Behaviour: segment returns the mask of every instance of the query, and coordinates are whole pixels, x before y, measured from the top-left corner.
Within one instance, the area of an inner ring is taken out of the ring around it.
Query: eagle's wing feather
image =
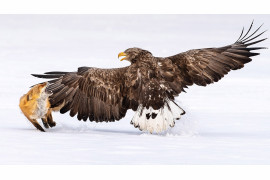
[[[80,67],[77,72],[48,72],[41,75],[34,75],[35,77],[46,78],[57,78],[50,81],[46,91],[53,93],[49,98],[52,108],[59,110],[62,114],[70,111],[70,116],[74,117],[77,113],[77,118],[85,120],[89,119],[96,122],[107,121],[105,122],[118,120],[125,116],[127,109],[132,108],[131,103],[127,95],[125,84],[125,74],[128,67],[112,69],[103,69],[87,67]]]
[[[249,34],[251,27],[249,29],[247,33],[243,36],[243,30],[238,40],[233,44],[226,46],[218,48],[210,48],[190,50],[189,51],[172,56],[165,58],[170,59],[176,70],[174,75],[175,79],[174,86],[177,84],[181,86],[177,91],[176,94],[178,94],[188,85],[196,84],[202,86],[213,83],[218,81],[231,70],[236,70],[244,67],[244,65],[252,60],[250,57],[258,55],[259,53],[250,52],[254,50],[265,49],[264,47],[248,47],[250,46],[266,40],[267,38],[262,39],[252,42],[251,41],[257,38],[265,32],[265,31],[257,35],[256,34],[260,27],[254,32],[250,36]],[[172,89],[176,90],[176,87],[172,87]],[[178,90],[181,89],[181,91]]]

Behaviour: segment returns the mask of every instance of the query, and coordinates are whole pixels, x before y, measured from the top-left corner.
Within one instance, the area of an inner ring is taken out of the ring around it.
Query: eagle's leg
[[[172,102],[183,111],[182,112],[180,115],[185,115],[186,114],[185,110],[178,105],[178,104],[173,101],[170,102]],[[175,119],[177,120],[181,119],[179,118]]]

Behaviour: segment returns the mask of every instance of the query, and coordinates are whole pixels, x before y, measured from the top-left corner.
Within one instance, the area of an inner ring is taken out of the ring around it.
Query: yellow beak
[[[122,56],[123,56],[125,57],[120,60],[121,61],[122,61],[126,59],[127,54],[123,52],[121,52],[118,54],[118,58]]]

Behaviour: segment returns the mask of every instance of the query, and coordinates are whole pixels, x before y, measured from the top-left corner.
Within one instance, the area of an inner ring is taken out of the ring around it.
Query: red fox
[[[23,95],[20,99],[19,107],[23,113],[32,124],[39,130],[44,132],[45,131],[40,125],[37,120],[37,119],[41,118],[44,126],[47,128],[55,126],[56,124],[53,120],[51,112],[52,112],[52,108],[51,110],[50,105],[49,98],[50,94],[45,91],[45,90],[47,86],[47,82],[33,86],[27,93],[27,94]]]

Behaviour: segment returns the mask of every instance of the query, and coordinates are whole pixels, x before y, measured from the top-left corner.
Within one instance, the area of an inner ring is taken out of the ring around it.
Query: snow
[[[260,50],[261,54],[239,71],[232,72],[219,82],[205,87],[192,86],[178,97],[177,101],[186,113],[171,131],[165,134],[156,135],[142,132],[129,124],[135,112],[129,111],[121,121],[113,123],[103,123],[79,122],[76,118],[72,118],[67,114],[53,113],[57,126],[43,133],[35,129],[19,110],[19,98],[28,91],[29,87],[41,81],[29,74],[58,70],[74,71],[80,66],[89,66],[107,68],[128,66],[128,61],[120,62],[117,58],[118,53],[130,47],[139,47],[150,50],[156,56],[167,56],[191,49],[207,47],[217,47],[233,43],[238,37],[243,26],[247,28],[254,18],[256,27],[264,23],[262,30],[269,29],[270,25],[270,15],[264,15],[0,15],[0,59],[1,64],[0,79],[0,164],[270,164],[270,95],[269,50]],[[269,40],[259,45],[269,47]],[[263,37],[268,37],[270,33],[266,33]]]

